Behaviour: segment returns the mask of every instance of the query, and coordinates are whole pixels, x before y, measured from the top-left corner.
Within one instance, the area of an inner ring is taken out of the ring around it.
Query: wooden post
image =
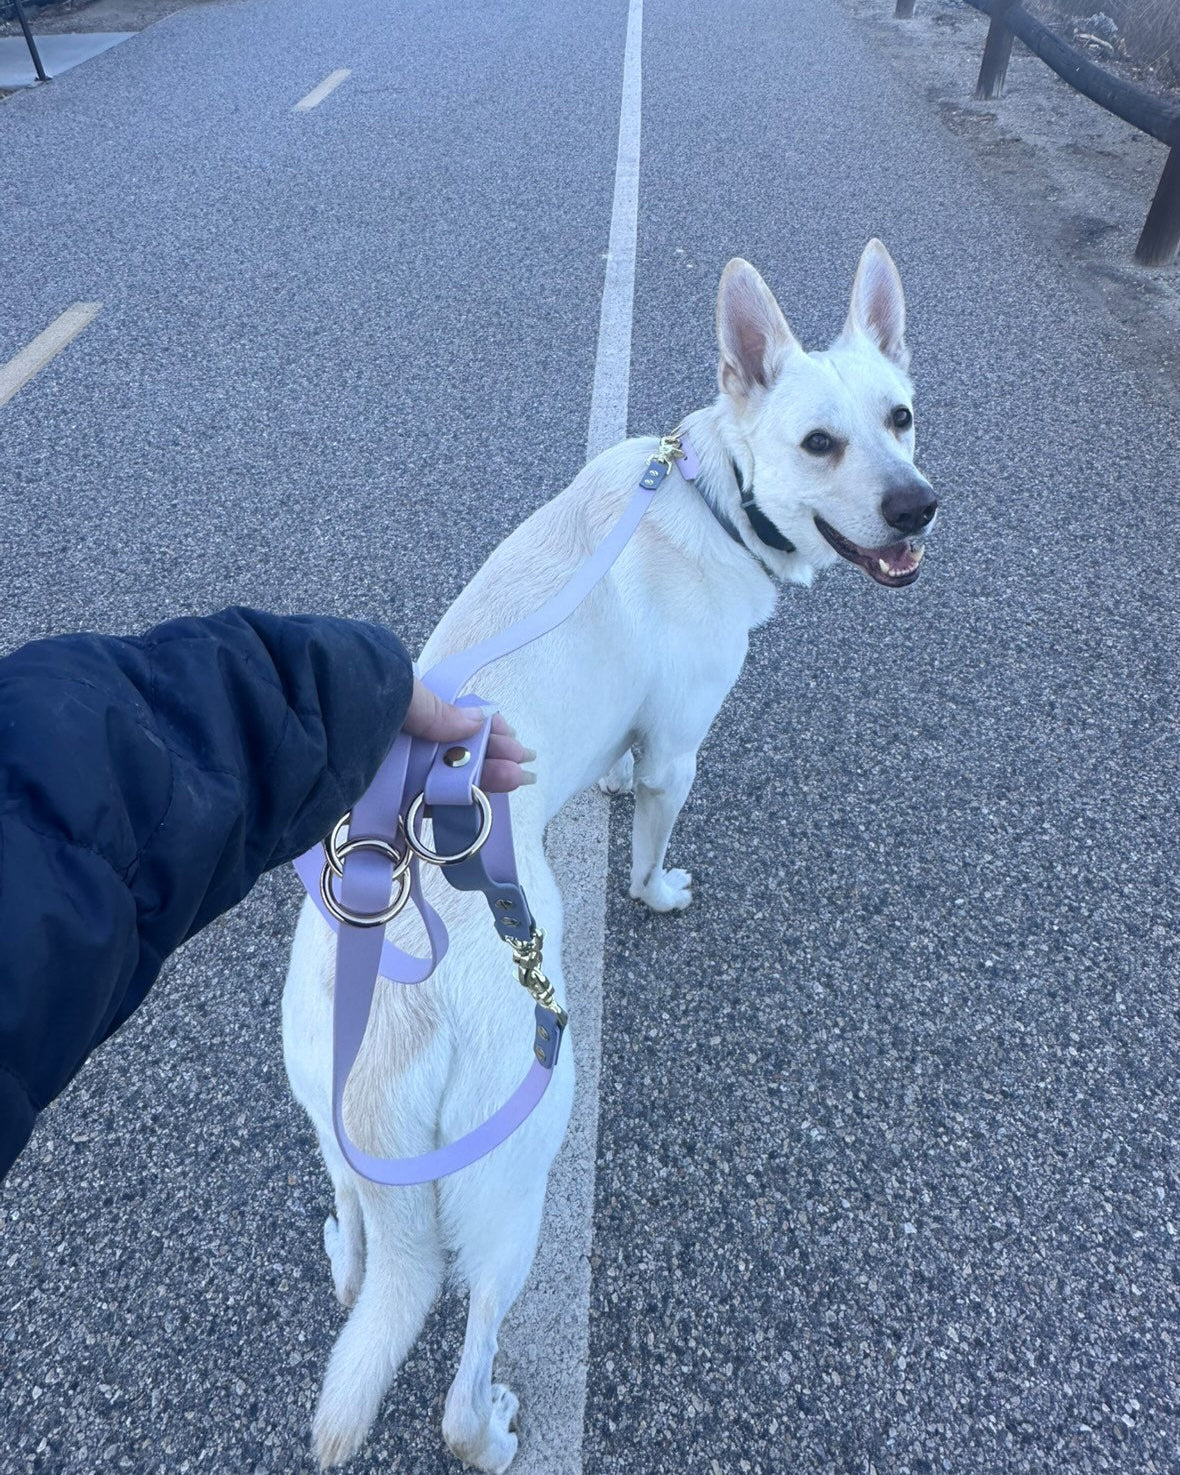
[[[991,0],[991,19],[975,93],[975,97],[980,100],[992,100],[1002,93],[1014,38],[1006,23],[1007,14],[1016,4],[1018,0]]]
[[[1166,266],[1174,257],[1180,244],[1180,142],[1171,148],[1141,236],[1135,252],[1135,261],[1144,266]]]
[[[896,0],[896,6],[894,14],[895,19],[904,20],[913,19],[915,7],[915,0]]]

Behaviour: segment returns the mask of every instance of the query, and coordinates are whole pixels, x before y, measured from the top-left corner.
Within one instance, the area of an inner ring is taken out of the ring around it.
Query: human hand
[[[445,702],[415,677],[410,706],[402,728],[411,735],[437,742],[460,742],[473,736],[485,720],[479,709],[463,709]],[[535,759],[537,754],[521,745],[501,714],[497,713],[492,720],[486,758],[482,770],[481,787],[488,792],[511,792],[521,786],[536,783],[536,774],[520,766]]]

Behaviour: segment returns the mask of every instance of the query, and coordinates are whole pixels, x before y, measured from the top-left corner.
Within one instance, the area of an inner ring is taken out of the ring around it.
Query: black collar
[[[756,538],[765,545],[780,551],[791,553],[798,551],[756,504],[752,487],[746,488],[737,461],[731,461],[732,468],[740,499],[740,505],[747,518]],[[717,521],[735,543],[757,557],[757,553],[749,547],[729,517],[716,503],[705,485],[698,483],[698,490]]]
[[[756,536],[766,545],[783,552],[792,553],[797,551],[795,545],[789,541],[757,505],[752,486],[748,488],[744,485],[740,469],[734,460],[732,466],[740,497],[741,508],[745,513]]]

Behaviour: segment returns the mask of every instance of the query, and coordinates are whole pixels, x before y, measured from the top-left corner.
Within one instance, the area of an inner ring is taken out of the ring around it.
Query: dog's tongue
[[[815,522],[817,529],[839,555],[859,567],[877,582],[888,587],[901,587],[915,580],[924,552],[924,544],[909,539],[897,543],[875,548],[865,548],[853,542],[816,515]]]
[[[924,545],[907,541],[874,549],[859,549],[854,560],[877,582],[888,587],[899,587],[907,584],[917,577],[924,550]]]
[[[923,555],[923,548],[907,542],[903,542],[880,549],[871,550],[870,557],[875,557],[878,571],[885,575],[894,577],[909,574],[916,570]]]

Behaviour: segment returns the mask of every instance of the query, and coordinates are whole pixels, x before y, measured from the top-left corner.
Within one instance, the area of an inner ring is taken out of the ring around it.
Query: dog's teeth
[[[915,565],[924,558],[925,548],[923,544],[915,547],[911,550]]]
[[[878,562],[879,568],[882,572],[887,574],[891,571],[889,563],[884,559],[879,559]]]

